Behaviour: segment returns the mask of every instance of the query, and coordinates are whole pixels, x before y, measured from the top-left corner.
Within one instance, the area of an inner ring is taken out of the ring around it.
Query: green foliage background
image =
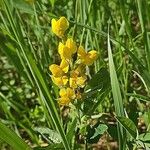
[[[119,149],[135,149],[141,147],[148,149],[150,147],[149,138],[150,110],[149,112],[150,90],[150,0],[65,0],[61,1],[55,0],[0,0],[0,145],[1,149],[30,149],[30,147],[37,149],[46,145],[46,149],[84,149],[92,149],[91,145],[97,142],[102,135],[108,135],[118,142]],[[64,111],[60,109],[57,103],[58,89],[51,81],[48,68],[50,64],[59,62],[59,57],[57,53],[57,47],[59,40],[51,31],[51,19],[60,17],[64,16],[69,20],[70,26],[68,33],[70,37],[74,37],[78,44],[82,44],[87,50],[94,49],[98,51],[100,56],[93,66],[89,68],[91,79],[86,88],[83,102],[78,102],[76,106],[72,106],[70,113],[66,116],[63,116]],[[79,139],[77,135],[81,135],[83,138]],[[110,123],[113,119],[114,126]],[[96,120],[96,124],[92,123]]]

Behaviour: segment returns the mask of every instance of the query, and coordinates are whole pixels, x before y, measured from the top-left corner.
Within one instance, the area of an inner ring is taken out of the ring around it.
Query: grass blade
[[[110,75],[111,85],[112,91],[114,102],[116,115],[120,117],[123,117],[124,115],[123,104],[122,100],[121,93],[118,80],[117,78],[117,74],[116,73],[114,64],[112,54],[110,43],[109,33],[108,36],[108,49],[109,65]],[[123,140],[127,138],[126,137],[123,130],[122,126],[118,123],[117,125],[118,135],[119,145],[119,149],[121,150],[125,149],[125,140]]]
[[[31,149],[19,136],[7,127],[1,122],[0,123],[0,138],[6,142],[15,150],[31,150]]]

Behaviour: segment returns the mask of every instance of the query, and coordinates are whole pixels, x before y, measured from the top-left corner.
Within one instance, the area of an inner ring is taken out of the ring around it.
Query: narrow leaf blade
[[[31,149],[20,137],[6,126],[1,122],[0,123],[0,138],[10,145],[11,147],[12,145],[13,149],[18,150],[22,150],[20,149],[25,150],[31,150]]]

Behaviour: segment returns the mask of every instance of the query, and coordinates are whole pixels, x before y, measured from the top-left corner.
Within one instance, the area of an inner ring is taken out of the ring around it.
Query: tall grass
[[[41,101],[41,105],[42,105],[46,115],[47,115],[47,120],[51,126],[55,129],[55,127],[60,134],[62,138],[62,142],[64,145],[65,149],[70,149],[70,147],[65,134],[57,111],[52,97],[50,94],[48,86],[46,82],[46,79],[44,79],[45,76],[42,71],[41,73],[42,67],[41,69],[40,65],[38,61],[36,65],[32,52],[33,51],[32,46],[32,44],[28,49],[28,47],[25,43],[24,38],[24,34],[25,36],[24,30],[20,22],[17,24],[12,15],[12,13],[11,9],[12,9],[7,1],[3,1],[2,5],[3,5],[6,17],[3,23],[6,24],[6,28],[4,29],[9,29],[9,27],[6,22],[7,20],[10,24],[10,29],[12,30],[13,38],[14,40],[15,38],[15,43],[17,47],[13,49],[16,53],[16,57],[17,57],[21,58],[19,60],[23,63],[16,64],[23,66],[28,72],[27,71],[28,76],[30,73],[29,79],[34,81],[34,86],[38,87],[36,89],[40,97]],[[19,21],[18,14],[19,13],[16,13],[16,19],[18,19]],[[5,30],[8,32],[10,31]],[[7,53],[8,55],[10,54],[8,53]]]

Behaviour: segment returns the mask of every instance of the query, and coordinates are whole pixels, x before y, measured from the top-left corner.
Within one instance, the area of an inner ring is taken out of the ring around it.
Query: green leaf
[[[88,82],[84,95],[83,94],[83,99],[85,99],[84,107],[84,111],[86,114],[90,114],[94,112],[94,111],[104,99],[108,94],[110,91],[110,76],[106,68],[105,69],[104,67],[100,69],[96,74],[92,76],[92,79]]]
[[[66,136],[69,142],[70,144],[75,134],[75,131],[77,123],[77,118],[75,118],[71,123],[69,127],[68,126],[68,131]]]
[[[117,117],[119,116],[116,117],[119,123],[121,123],[121,124],[130,134],[134,139],[136,139],[138,131],[135,125],[132,120],[128,119],[130,118],[122,117]]]
[[[95,131],[94,135],[89,139],[94,139],[96,136],[101,135],[108,129],[107,125],[103,124],[100,124],[96,129],[95,127]]]
[[[31,150],[31,148],[19,137],[16,133],[11,130],[1,122],[0,123],[0,138],[7,143],[15,150]]]
[[[141,134],[138,136],[138,139],[144,142],[149,141],[150,143],[150,132],[145,133]]]
[[[150,150],[150,143],[143,142],[139,140],[135,142],[137,143],[135,144],[139,145],[140,149],[141,147],[145,150]]]
[[[93,143],[97,143],[102,135],[108,128],[105,124],[101,124],[100,122],[97,122],[95,125],[91,126],[90,125],[86,126],[86,130],[87,134],[86,136],[87,138],[87,142],[92,144]]]
[[[60,143],[62,141],[61,137],[58,133],[58,132],[55,131],[45,127],[35,127],[34,130],[38,132],[42,135],[44,135],[42,136],[48,135],[48,139],[49,139],[55,143]]]
[[[109,74],[106,68],[101,68],[97,73],[92,76],[92,78],[88,83],[87,87],[88,87],[92,90],[103,89],[103,91],[109,87],[110,87],[110,79]]]

